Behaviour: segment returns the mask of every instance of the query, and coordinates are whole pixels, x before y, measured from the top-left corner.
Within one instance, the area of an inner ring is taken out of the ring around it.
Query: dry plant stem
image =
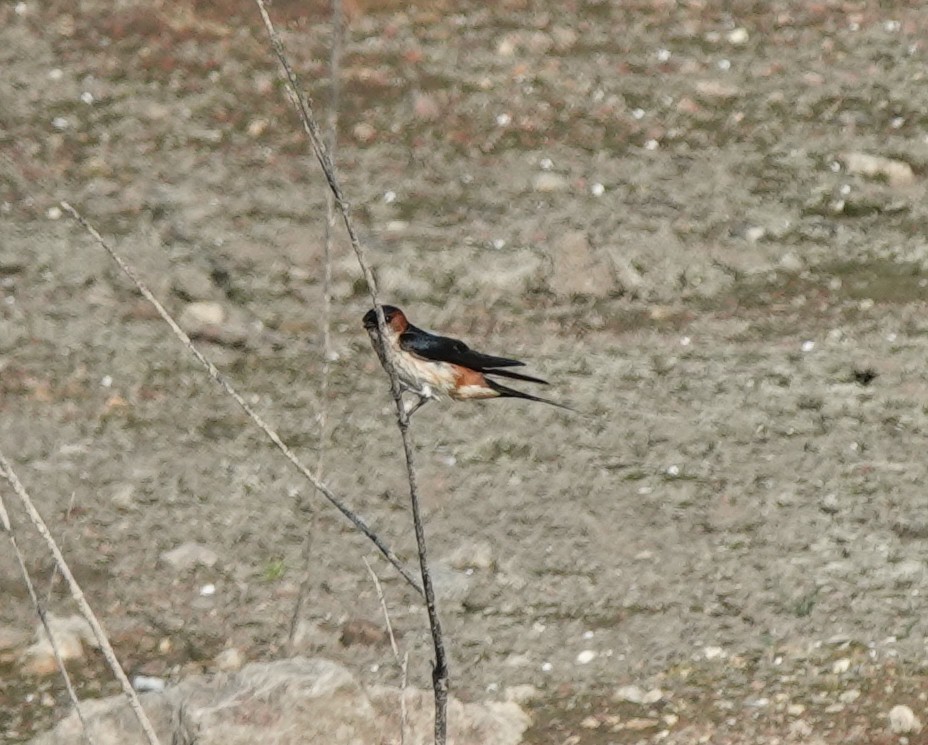
[[[31,498],[17,477],[4,454],[0,451],[0,465],[8,482],[22,503],[30,519],[38,532],[45,541],[54,558],[56,564],[69,589],[74,600],[83,616],[88,622],[110,668],[119,682],[150,745],[160,745],[159,739],[138,698],[117,658],[104,629],[86,600],[82,590],[74,577],[59,548],[42,517],[35,507]]]
[[[218,370],[200,351],[167,311],[142,282],[133,270],[83,217],[67,202],[62,201],[60,206],[75,218],[81,225],[111,257],[141,293],[155,308],[174,333],[207,371],[210,377],[234,399],[250,418],[312,485],[374,544],[403,577],[411,587],[422,595],[423,591],[414,577],[401,563],[394,553],[366,523],[363,519],[341,502],[326,484],[317,479],[281,439],[277,433],[254,411]]]
[[[316,475],[319,480],[323,479],[327,436],[328,395],[331,351],[331,294],[333,242],[336,223],[336,214],[333,194],[326,188],[326,218],[323,263],[323,312],[322,374],[320,388],[319,439],[319,454]],[[327,126],[329,151],[334,164],[337,143],[338,114],[340,97],[340,67],[343,25],[341,0],[332,0],[332,36],[329,68],[331,93]],[[303,563],[301,579],[291,618],[288,641],[292,650],[300,617],[311,585],[311,556],[316,517],[315,511],[311,507],[301,553]]]
[[[90,745],[96,745],[96,741],[91,734],[81,708],[79,700],[49,624],[45,608],[41,605],[22,553],[19,548],[9,522],[2,496],[0,494],[0,525],[8,533],[12,549],[18,563],[22,577],[35,610],[49,641],[56,663],[64,682],[69,697],[81,723],[83,740]]]
[[[45,598],[45,604],[46,606],[50,604],[53,592],[58,579],[58,571],[57,566],[54,566],[50,576]],[[72,491],[65,517],[65,524],[69,524],[72,516],[76,495],[76,491]]]
[[[367,559],[363,558],[364,563],[371,577],[374,584],[384,617],[392,652],[395,660],[399,666],[400,661],[398,648],[396,641],[385,598],[380,581]]]
[[[433,670],[433,686],[435,701],[435,745],[444,745],[447,737],[448,670],[440,622],[437,611],[431,577],[428,566],[427,549],[419,506],[419,496],[413,450],[409,433],[409,419],[402,400],[402,391],[394,366],[391,349],[384,343],[387,374],[390,379],[398,423],[403,443],[410,489],[410,496],[422,581],[435,654]],[[302,93],[294,72],[287,58],[281,41],[268,14],[264,0],[255,0],[269,37],[274,51],[286,79],[287,94],[297,112],[341,214],[352,248],[356,255],[376,311],[378,327],[381,338],[386,339],[386,326],[382,307],[378,298],[376,281],[352,221],[349,205],[345,199],[307,98]]]
[[[408,649],[404,654],[402,662],[401,671],[400,705],[401,713],[401,745],[405,745],[405,736],[408,726],[408,716],[406,700],[406,694],[408,678],[408,668],[409,654]]]
[[[408,664],[408,651],[401,660],[381,583],[367,559],[363,558],[366,567],[373,581],[383,614],[394,659],[401,673],[400,705],[401,711],[400,734],[400,744],[405,745],[406,723],[407,719],[405,697],[407,662]]]

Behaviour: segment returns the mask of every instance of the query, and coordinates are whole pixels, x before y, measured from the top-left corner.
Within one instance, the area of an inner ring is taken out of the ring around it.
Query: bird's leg
[[[414,413],[420,408],[427,403],[430,399],[429,397],[417,393],[418,401],[412,406],[407,408],[406,415],[407,413],[407,418],[411,418]]]

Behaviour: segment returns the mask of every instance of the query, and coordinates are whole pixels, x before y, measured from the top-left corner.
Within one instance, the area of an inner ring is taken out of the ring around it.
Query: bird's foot
[[[429,397],[417,394],[418,398],[417,402],[411,406],[409,402],[404,402],[404,406],[406,409],[407,418],[411,418],[414,413],[427,403],[430,399]]]

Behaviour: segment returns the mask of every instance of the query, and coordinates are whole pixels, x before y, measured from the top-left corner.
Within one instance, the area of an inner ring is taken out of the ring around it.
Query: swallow
[[[547,385],[546,380],[513,371],[509,368],[524,366],[524,361],[488,355],[475,351],[459,340],[430,333],[411,324],[401,309],[385,304],[383,310],[386,326],[386,343],[393,353],[394,366],[402,389],[414,393],[419,401],[406,413],[410,416],[428,401],[446,397],[460,401],[500,398],[520,398],[572,410],[566,405],[510,388],[492,379],[496,376],[538,384]],[[371,309],[363,316],[363,323],[382,365],[386,368],[384,349],[381,343],[375,308]]]

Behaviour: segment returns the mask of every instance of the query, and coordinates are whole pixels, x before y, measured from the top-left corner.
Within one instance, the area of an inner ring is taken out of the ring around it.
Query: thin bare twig
[[[328,391],[332,350],[331,343],[331,305],[332,257],[336,218],[334,199],[330,190],[326,189],[326,217],[323,260],[322,369],[320,389],[319,436],[319,452],[316,475],[320,481],[323,477],[327,439]],[[330,97],[328,123],[328,147],[334,164],[337,142],[338,114],[340,98],[340,66],[343,30],[343,17],[341,0],[332,0],[332,34],[329,69],[330,79]],[[311,509],[301,552],[303,564],[301,579],[291,618],[288,643],[293,647],[299,620],[311,583],[311,555],[316,516],[315,510]]]
[[[141,293],[152,305],[178,338],[207,371],[211,379],[219,385],[234,399],[250,418],[312,485],[368,538],[416,591],[423,594],[419,584],[392,551],[361,517],[348,508],[325,483],[321,482],[297,457],[274,430],[261,418],[193,343],[189,337],[130,267],[72,205],[63,201],[61,207],[75,218],[81,225],[111,257]]]
[[[16,475],[4,454],[0,450],[0,467],[13,490],[22,503],[30,519],[38,532],[45,541],[81,613],[90,625],[96,640],[111,670],[119,682],[150,745],[161,745],[158,737],[151,723],[115,654],[105,631],[87,601],[80,586],[74,577],[59,548],[40,513],[36,509],[28,493]]]
[[[50,604],[52,598],[52,594],[59,578],[57,565],[52,568],[46,593],[45,602],[46,606]],[[72,515],[76,496],[76,491],[72,490],[65,516],[65,523],[69,524]]]
[[[393,656],[401,675],[400,704],[401,713],[400,730],[400,745],[405,745],[407,722],[407,713],[405,696],[408,661],[408,651],[401,660],[382,586],[376,574],[365,556],[363,560],[374,584],[384,617]]]
[[[0,492],[0,525],[7,533],[22,576],[34,608],[48,639],[57,666],[63,679],[67,692],[76,712],[82,727],[82,737],[90,745],[96,745],[96,741],[91,734],[77,695],[49,623],[46,610],[40,602],[35,587],[23,556],[11,527],[2,494]]]
[[[398,665],[400,661],[398,648],[393,630],[382,586],[377,576],[367,558],[363,557],[364,563],[371,577],[374,584],[384,617],[392,652]]]
[[[408,715],[406,699],[406,695],[408,680],[408,671],[409,651],[405,650],[401,666],[400,706],[401,712],[401,745],[405,745],[405,736],[408,726]]]
[[[409,432],[409,419],[402,400],[402,392],[389,345],[383,344],[385,350],[386,370],[390,380],[398,424],[403,444],[410,490],[410,499],[424,593],[435,655],[433,670],[433,688],[435,700],[435,745],[444,745],[447,738],[447,706],[449,682],[447,660],[428,562],[427,547],[420,513],[418,484],[411,438]],[[296,110],[339,209],[352,247],[355,253],[375,308],[380,338],[387,339],[383,309],[379,301],[375,277],[353,224],[349,205],[345,198],[308,100],[302,92],[295,74],[288,60],[281,40],[268,14],[264,0],[255,0],[276,56],[284,74],[288,97]]]

